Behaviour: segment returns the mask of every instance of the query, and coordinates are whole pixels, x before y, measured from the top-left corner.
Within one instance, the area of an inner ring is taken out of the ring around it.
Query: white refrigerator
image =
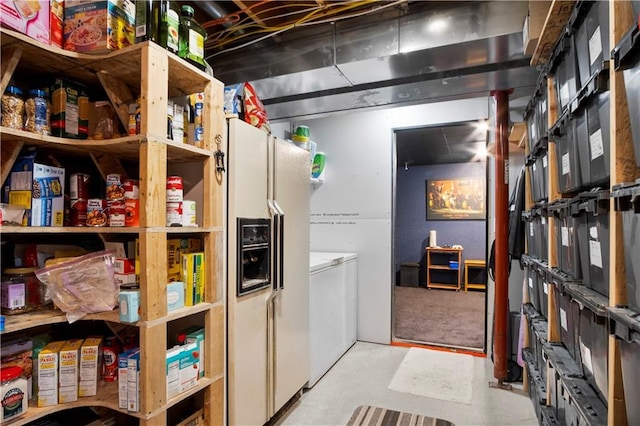
[[[228,330],[227,341],[228,421],[230,425],[263,425],[288,401],[303,388],[309,377],[309,231],[310,163],[309,152],[285,141],[273,137],[241,120],[233,118],[228,120],[228,154],[227,231],[228,240],[227,309]]]

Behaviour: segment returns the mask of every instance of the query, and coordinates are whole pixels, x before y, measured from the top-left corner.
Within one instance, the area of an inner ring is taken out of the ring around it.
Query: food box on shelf
[[[185,303],[184,295],[184,282],[178,281],[172,281],[167,286],[167,308],[168,312],[170,312],[184,307],[184,301]]]
[[[34,39],[44,43],[49,44],[50,40],[50,29],[51,9],[49,0],[37,0],[33,1],[24,0],[20,1],[0,1],[0,21],[2,25],[24,34]]]
[[[204,362],[205,350],[205,329],[196,326],[185,331],[186,335],[186,343],[196,343],[198,350],[198,374],[199,378],[203,378],[205,374]]]
[[[185,306],[192,306],[204,301],[204,286],[205,272],[204,253],[189,253],[182,255],[182,280],[185,285]]]
[[[119,308],[119,317],[121,322],[132,323],[139,321],[140,317],[140,294],[139,290],[128,290],[126,291],[120,291],[118,296]]]
[[[102,337],[87,337],[84,341],[80,350],[79,373],[79,388],[78,392],[80,397],[95,396],[97,393],[97,385],[100,373],[101,365],[101,353]]]
[[[65,403],[77,401],[78,397],[78,372],[80,353],[80,349],[84,339],[74,339],[65,342],[64,346],[60,349],[59,384],[59,403]]]
[[[89,115],[89,98],[87,88],[82,84],[62,78],[56,78],[50,89],[51,103],[51,134],[54,136],[77,139],[85,139],[88,137]]]
[[[130,0],[101,0],[96,1],[78,0],[66,0],[64,16],[64,49],[79,52],[104,52],[119,49],[133,45],[135,41],[135,3]]]
[[[130,412],[139,412],[140,378],[140,349],[137,348],[131,352],[127,359],[127,410]]]
[[[60,351],[65,343],[64,341],[58,341],[47,344],[40,352],[38,356],[38,372],[37,407],[53,406],[58,404],[58,379],[59,357]]]
[[[64,210],[65,169],[36,162],[37,152],[34,148],[27,148],[19,156],[12,169],[4,189],[8,204],[22,205],[27,211],[23,220],[23,225],[32,226],[63,226]]]

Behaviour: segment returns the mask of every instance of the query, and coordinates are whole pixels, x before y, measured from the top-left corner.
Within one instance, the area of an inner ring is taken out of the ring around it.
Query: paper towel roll
[[[429,247],[437,247],[436,236],[436,232],[435,230],[431,230],[429,234]]]

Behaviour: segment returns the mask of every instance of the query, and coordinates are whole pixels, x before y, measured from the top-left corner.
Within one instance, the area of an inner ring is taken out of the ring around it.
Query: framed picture
[[[485,191],[486,182],[484,178],[478,177],[467,178],[460,178],[436,180],[429,180],[425,181],[426,189],[426,220],[486,220]]]

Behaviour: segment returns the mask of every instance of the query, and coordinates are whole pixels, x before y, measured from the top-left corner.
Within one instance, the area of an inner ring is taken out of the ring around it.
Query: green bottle
[[[204,42],[207,37],[206,30],[197,23],[194,18],[194,8],[188,5],[183,5],[181,10],[182,14],[180,21],[179,56],[185,59],[204,71],[206,67],[204,60]]]
[[[140,0],[136,2],[136,24],[135,29],[136,43],[151,40],[157,43],[159,42],[159,33],[160,7],[160,2],[157,0]]]
[[[160,10],[161,20],[159,32],[159,44],[166,49],[177,54],[179,50],[179,42],[180,20],[179,8],[176,2],[171,0],[161,0],[161,6]]]

